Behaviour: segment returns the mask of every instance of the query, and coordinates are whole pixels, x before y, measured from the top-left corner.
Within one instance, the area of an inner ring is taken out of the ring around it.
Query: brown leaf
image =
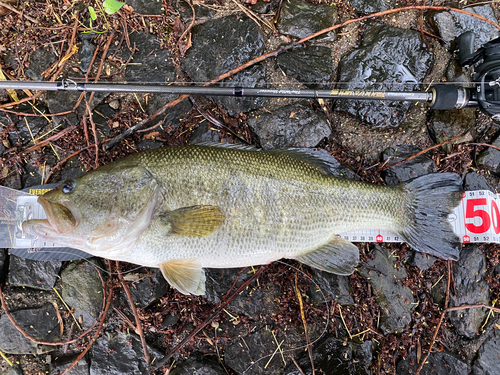
[[[176,17],[178,18],[175,18],[173,28],[173,35],[175,38],[179,38],[182,35],[186,28],[182,21],[180,17]]]
[[[192,45],[191,37],[191,33],[188,34],[188,35],[181,40],[179,40],[178,45],[181,56],[182,57],[184,56],[186,52]]]

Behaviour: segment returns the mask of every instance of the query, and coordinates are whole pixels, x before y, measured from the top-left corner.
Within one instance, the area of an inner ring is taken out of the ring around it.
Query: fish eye
[[[72,179],[70,180],[65,181],[62,187],[62,192],[66,194],[68,194],[72,192],[76,187],[76,180]]]

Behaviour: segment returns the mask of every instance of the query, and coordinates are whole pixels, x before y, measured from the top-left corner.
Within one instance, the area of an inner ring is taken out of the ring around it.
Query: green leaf
[[[103,3],[103,5],[104,9],[107,14],[113,14],[117,12],[125,3],[115,0],[105,0]]]
[[[88,8],[90,15],[91,19],[95,21],[97,19],[97,15],[95,9],[91,6],[88,7]]]

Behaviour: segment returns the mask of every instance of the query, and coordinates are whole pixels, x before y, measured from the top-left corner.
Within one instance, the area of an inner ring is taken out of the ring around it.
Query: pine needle
[[[295,280],[295,289],[299,303],[301,316],[303,322],[308,352],[311,364],[312,370],[312,375],[315,375],[315,370],[314,363],[312,355],[312,350],[309,338],[305,315],[303,306],[303,302],[302,297],[300,291],[298,287],[298,273],[296,273]]]

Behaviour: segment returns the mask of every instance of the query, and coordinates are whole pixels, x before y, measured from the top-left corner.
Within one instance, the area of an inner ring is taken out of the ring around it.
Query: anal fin
[[[193,259],[183,260],[172,260],[162,263],[159,267],[163,275],[170,285],[174,287],[183,294],[188,295],[201,295],[205,294],[205,282],[206,280],[205,273],[198,261]]]
[[[337,237],[328,243],[310,252],[294,258],[302,263],[321,270],[339,275],[349,275],[353,273],[355,268],[359,262],[359,249],[352,243],[339,237]]]

